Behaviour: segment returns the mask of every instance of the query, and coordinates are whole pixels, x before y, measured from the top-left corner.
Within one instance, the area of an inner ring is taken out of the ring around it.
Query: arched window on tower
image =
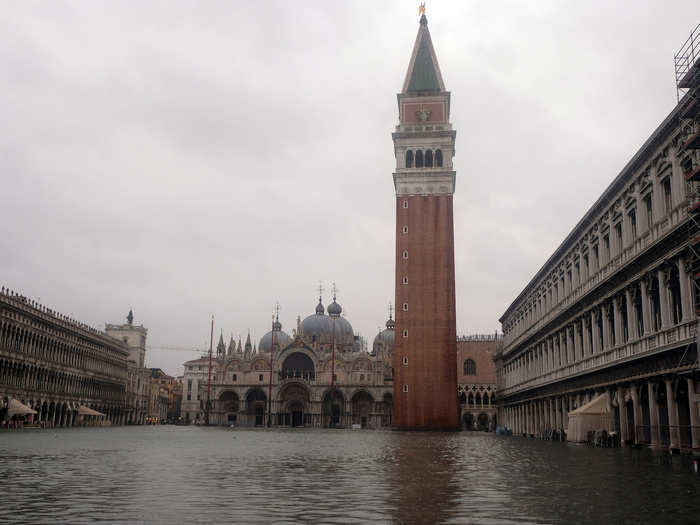
[[[435,152],[435,163],[436,167],[443,167],[443,155],[441,150],[437,149]]]
[[[415,154],[415,168],[419,168],[423,167],[423,153],[421,150],[417,150]]]
[[[433,154],[431,150],[426,150],[425,155],[424,163],[425,167],[433,167]]]
[[[471,359],[468,359],[464,361],[463,366],[463,375],[476,375],[476,365],[475,361]]]
[[[407,150],[405,156],[405,167],[408,168],[412,168],[413,166],[413,161],[414,159],[412,150]]]

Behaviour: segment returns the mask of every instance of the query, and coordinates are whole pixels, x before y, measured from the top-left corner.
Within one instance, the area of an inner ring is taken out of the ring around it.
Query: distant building
[[[106,334],[54,311],[32,300],[2,288],[0,292],[0,411],[7,407],[9,401],[14,398],[38,413],[27,418],[31,421],[54,427],[71,426],[80,423],[82,415],[95,417],[91,411],[97,411],[113,424],[122,424],[127,421],[129,411],[126,404],[126,390],[129,349],[124,341],[113,339]]]
[[[501,316],[505,339],[502,353],[498,354],[499,420],[519,434],[540,435],[563,429],[574,440],[586,439],[586,431],[601,430],[617,433],[623,443],[658,446],[674,449],[700,449],[700,415],[698,411],[698,390],[697,307],[699,303],[700,190],[700,64],[681,54],[677,56],[678,88],[688,92],[624,167]],[[574,420],[582,420],[578,414],[599,414],[592,428],[569,428],[570,415],[575,411]],[[697,31],[691,39],[700,44]]]
[[[392,423],[393,395],[391,360],[394,342],[394,321],[389,319],[387,326],[375,339],[371,353],[364,351],[348,320],[341,316],[342,309],[334,299],[326,311],[320,299],[314,313],[298,323],[297,328],[291,337],[282,331],[282,325],[276,319],[271,330],[262,337],[257,348],[248,337],[244,346],[231,338],[227,347],[221,335],[212,362],[211,392],[208,393],[209,360],[207,356],[184,363],[182,417],[187,422],[204,423],[206,415],[206,401],[210,398],[209,423],[217,425],[262,426],[267,424],[269,412],[271,424],[275,426],[300,426],[321,427],[358,425],[371,428],[389,427]]]
[[[125,424],[143,424],[148,416],[149,407],[151,374],[150,369],[145,368],[146,339],[148,330],[142,325],[133,325],[133,312],[130,310],[127,316],[127,323],[119,325],[106,323],[105,328],[105,333],[116,340],[122,341],[128,350],[126,389],[126,396],[125,401],[127,414],[125,420]]]
[[[497,389],[495,355],[501,350],[502,338],[497,334],[463,336],[457,339],[457,363],[458,385],[462,428],[469,430],[494,430],[497,423],[496,418],[496,400]]]

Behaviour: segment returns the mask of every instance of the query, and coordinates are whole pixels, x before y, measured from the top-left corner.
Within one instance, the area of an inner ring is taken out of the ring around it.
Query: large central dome
[[[320,298],[315,310],[316,313],[305,318],[300,325],[300,335],[305,339],[311,343],[328,344],[332,344],[334,326],[335,324],[335,341],[338,346],[352,346],[354,339],[354,331],[349,321],[339,315],[342,309],[335,301],[329,306],[329,312],[332,315],[325,315],[325,309]]]

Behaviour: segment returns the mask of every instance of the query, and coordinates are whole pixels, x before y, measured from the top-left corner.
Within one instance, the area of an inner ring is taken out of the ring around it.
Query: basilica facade
[[[284,332],[278,318],[256,346],[248,337],[244,345],[231,339],[227,347],[221,335],[211,363],[211,381],[208,355],[185,363],[181,417],[187,422],[242,426],[343,427],[381,428],[392,426],[393,403],[392,356],[394,344],[394,322],[390,315],[385,329],[376,336],[369,352],[362,348],[361,341],[334,298],[326,310],[320,297],[314,313],[299,321],[291,336]]]

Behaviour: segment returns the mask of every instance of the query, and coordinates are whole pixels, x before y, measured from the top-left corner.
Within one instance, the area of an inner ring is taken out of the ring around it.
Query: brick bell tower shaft
[[[457,393],[453,194],[455,189],[455,172],[452,165],[456,133],[449,122],[450,93],[446,91],[428,29],[426,16],[422,15],[402,92],[398,94],[399,124],[392,135],[396,159],[396,170],[393,175],[396,195],[396,261],[395,292],[396,314],[396,342],[393,356],[394,376],[394,426],[399,429],[451,430],[459,428],[459,409]]]

